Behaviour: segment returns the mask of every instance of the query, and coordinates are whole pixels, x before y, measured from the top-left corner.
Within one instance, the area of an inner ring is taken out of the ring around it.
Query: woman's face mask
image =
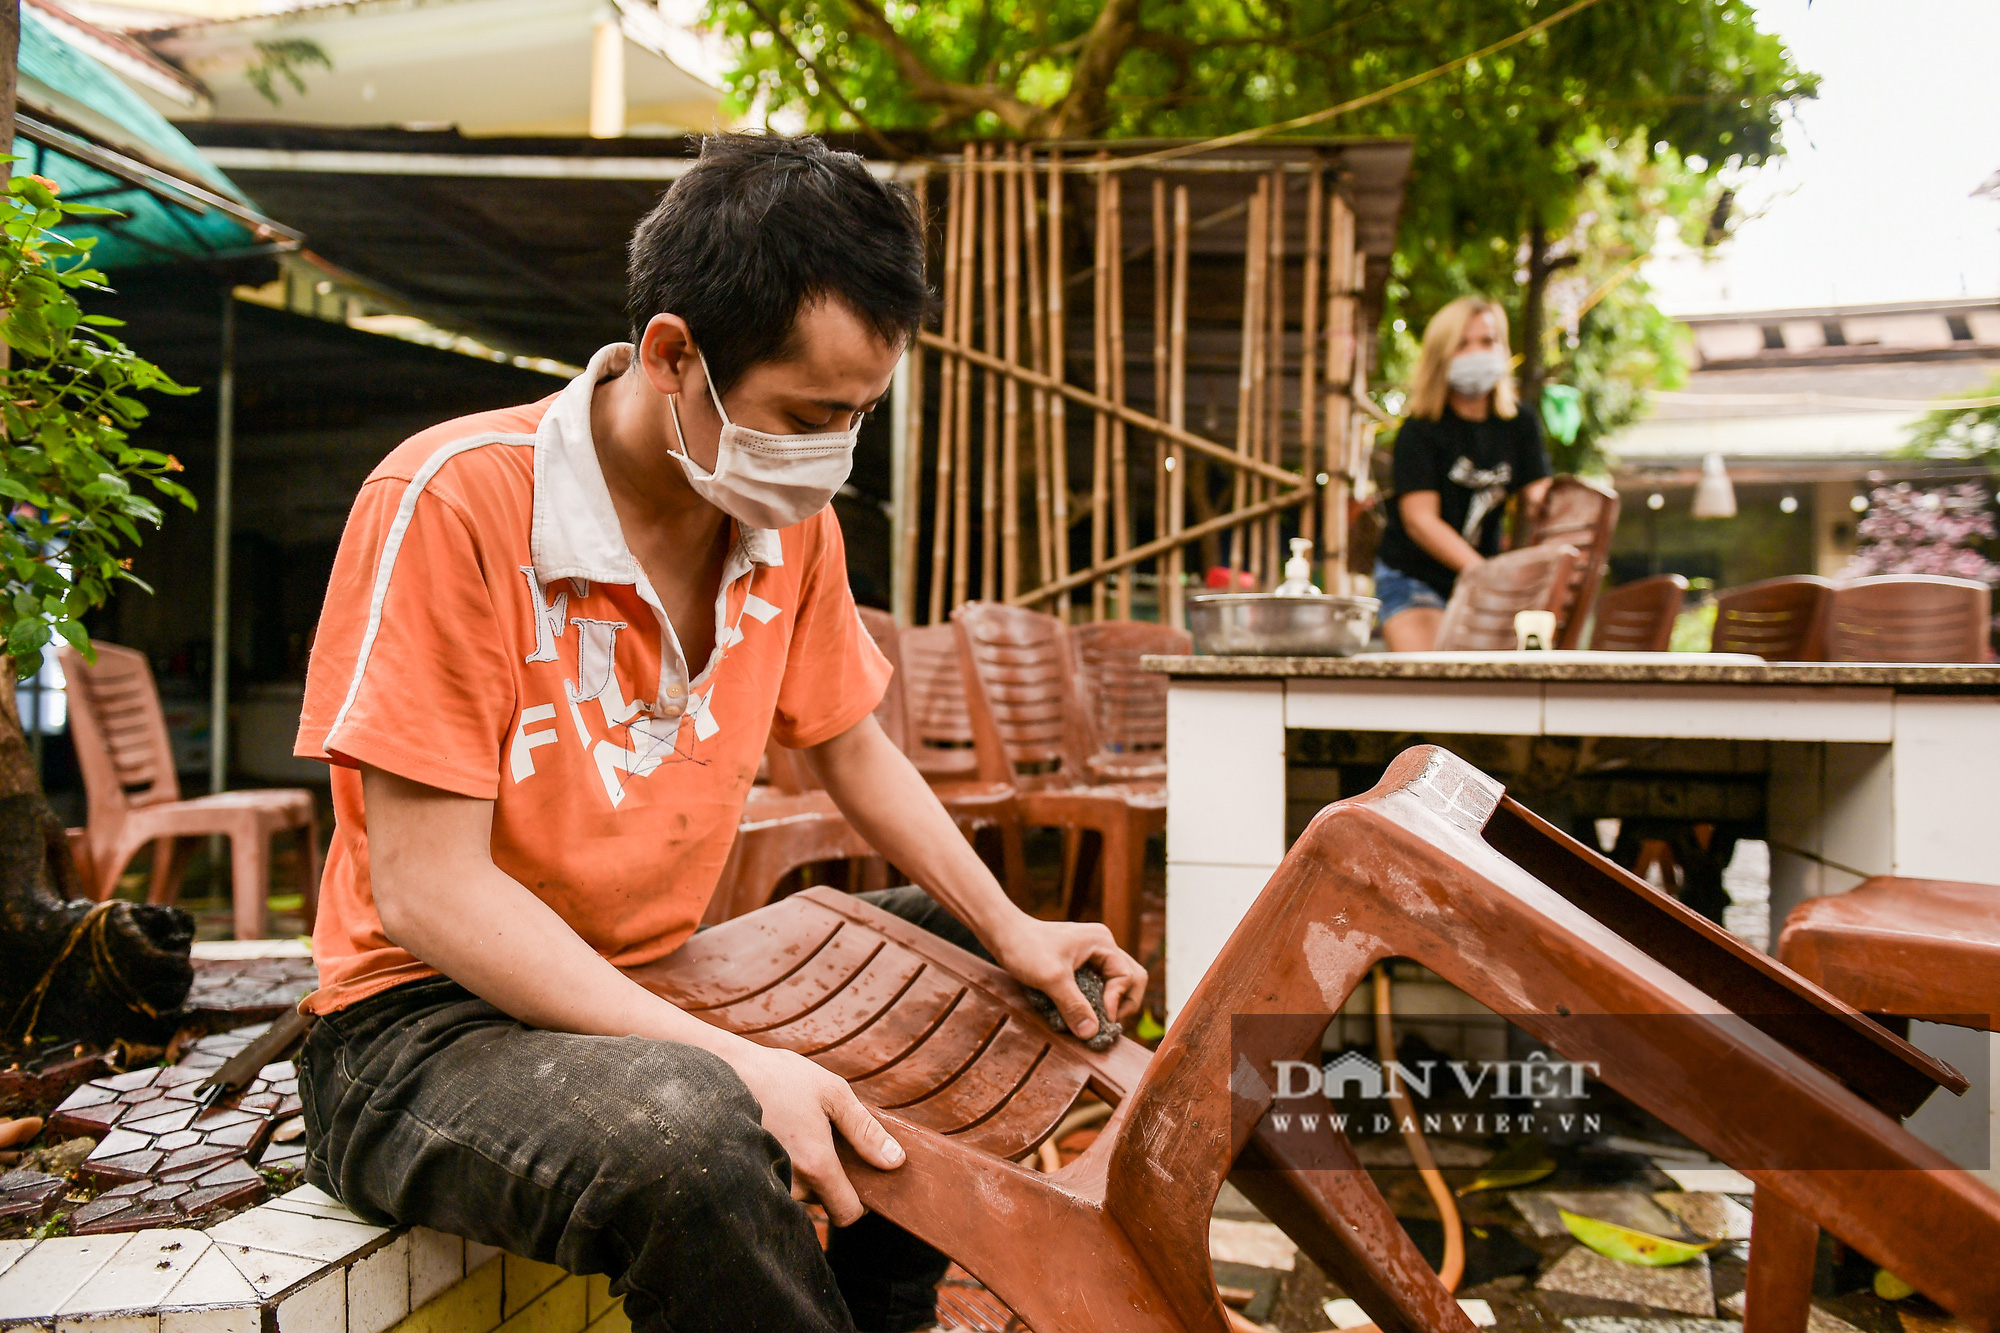
[[[795,435],[772,435],[731,422],[703,362],[704,378],[722,424],[713,471],[704,470],[691,458],[678,413],[677,394],[668,400],[682,451],[676,454],[691,486],[700,496],[747,527],[777,529],[793,526],[823,509],[851,474],[860,420],[845,430]]]
[[[1481,396],[1491,391],[1507,372],[1509,361],[1507,354],[1498,348],[1460,353],[1452,358],[1448,367],[1447,375],[1449,386],[1454,393],[1470,397]]]

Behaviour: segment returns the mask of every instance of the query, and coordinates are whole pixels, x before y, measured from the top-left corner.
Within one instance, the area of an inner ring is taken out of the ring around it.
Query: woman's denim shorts
[[[1385,623],[1400,612],[1416,607],[1443,609],[1447,600],[1428,584],[1390,567],[1378,560],[1374,568],[1375,597],[1380,601],[1379,623]]]

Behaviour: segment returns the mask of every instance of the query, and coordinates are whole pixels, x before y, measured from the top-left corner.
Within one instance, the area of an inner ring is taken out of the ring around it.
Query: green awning
[[[74,46],[32,7],[22,6],[19,61],[19,114],[15,171],[38,173],[57,182],[65,199],[118,209],[125,217],[71,223],[71,235],[98,237],[92,263],[108,272],[192,260],[227,260],[297,248],[300,236],[260,215],[230,180],[203,157],[199,149],[107,67]]]

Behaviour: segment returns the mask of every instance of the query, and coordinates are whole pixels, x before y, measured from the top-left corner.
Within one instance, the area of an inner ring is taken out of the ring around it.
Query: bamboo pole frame
[[[944,619],[949,565],[951,517],[949,498],[953,491],[957,359],[948,354],[940,357],[939,423],[928,623],[939,623]],[[956,342],[957,303],[958,235],[963,213],[963,173],[953,172],[947,176],[947,204],[944,231],[944,292],[941,326],[949,340]],[[920,335],[915,351],[926,346]]]
[[[1267,515],[1308,502],[1312,496],[1309,488],[1301,487],[1276,495],[1241,509],[1224,513],[1185,529],[1176,537],[1162,538],[1137,546],[1117,557],[1107,558],[1103,565],[1073,572],[1061,580],[1018,595],[1010,600],[1015,605],[1036,605],[1093,580],[1100,581],[1109,574],[1153,558],[1174,545],[1191,542],[1213,533],[1251,523]]]
[[[1095,181],[1094,256],[1092,274],[1093,388],[1100,398],[1110,397],[1109,306],[1109,276],[1113,260],[1109,251],[1111,200],[1116,189],[1110,172],[1104,172]],[[1093,568],[1103,565],[1107,557],[1110,453],[1109,421],[1101,412],[1093,417],[1091,490],[1090,495],[1090,559]],[[1105,619],[1106,595],[1102,582],[1091,582],[1092,619]],[[1108,153],[1099,153],[1099,160],[1108,160]]]
[[[1126,250],[1124,177],[1093,159],[1065,164],[1060,149],[976,144],[955,155],[942,188],[942,322],[916,338],[904,374],[916,386],[899,405],[898,462],[915,482],[898,501],[912,516],[893,525],[896,583],[908,603],[917,586],[924,486],[933,484],[928,608],[934,624],[969,596],[1051,608],[1065,618],[1086,587],[1094,617],[1156,614],[1163,623],[1185,623],[1189,545],[1266,585],[1282,566],[1285,532],[1319,538],[1333,592],[1345,585],[1346,508],[1366,461],[1356,402],[1359,268],[1352,214],[1322,163],[1231,163],[1242,185],[1233,202],[1195,217],[1196,186],[1165,171],[1138,177],[1147,190],[1135,200],[1136,247]],[[1203,396],[1205,431],[1188,429],[1192,244],[1196,233],[1240,217],[1244,237],[1236,412],[1231,439],[1214,395]],[[1132,264],[1150,259],[1150,382],[1134,408],[1127,283]],[[1090,279],[1090,375],[1070,383],[1068,295]],[[1083,171],[1093,178],[1089,244],[1067,227],[1068,175]],[[1072,411],[1090,413],[1090,456],[1070,467]],[[1188,474],[1220,461],[1230,468],[1215,490],[1190,494]],[[924,459],[923,396],[933,391],[939,455]],[[1151,443],[1151,494],[1132,452]],[[1140,593],[1148,570],[1159,595],[1151,610]],[[936,367],[936,390],[923,379],[927,361]]]
[[[1003,379],[1001,415],[1001,542],[1000,597],[1009,597],[1020,588],[1019,383],[1011,374]],[[1017,145],[1008,144],[999,182],[1002,206],[1002,349],[1004,359],[1012,365],[1020,360],[1020,195],[1015,183],[1019,158]]]
[[[1236,444],[1238,467],[1232,479],[1232,511],[1241,512],[1254,500],[1250,488],[1251,464],[1263,461],[1255,456],[1255,347],[1262,329],[1260,299],[1262,287],[1263,242],[1267,181],[1260,176],[1250,201],[1246,222],[1244,286],[1239,363]],[[1231,532],[1229,567],[1232,574],[1231,591],[1235,591],[1235,576],[1246,570],[1246,528]]]
[[[1116,405],[1125,405],[1127,371],[1125,329],[1122,175],[1111,173],[1107,221],[1107,320],[1111,399]],[[1111,547],[1113,556],[1122,555],[1132,544],[1127,422],[1114,415],[1110,421]],[[1133,570],[1128,564],[1118,572],[1116,602],[1118,619],[1132,618]]]
[[[1068,575],[1070,566],[1069,473],[1066,411],[1067,385],[1065,281],[1064,276],[1064,201],[1062,153],[1059,149],[1050,153],[1048,168],[1048,295],[1047,310],[1049,359],[1046,387],[1057,390],[1051,397],[1050,425],[1053,550],[1055,571],[1058,582]],[[1060,596],[1055,612],[1067,621],[1071,603],[1067,587]]]
[[[1305,252],[1301,299],[1301,357],[1299,402],[1300,422],[1300,474],[1317,487],[1316,465],[1319,351],[1318,342],[1324,214],[1324,182],[1321,173],[1308,176]],[[1315,517],[1320,506],[1316,499],[1300,509],[1300,535],[1307,540],[1317,540]]]
[[[1165,176],[1156,174],[1151,184],[1151,211],[1153,246],[1153,408],[1156,416],[1167,416],[1169,337],[1169,270],[1171,259]],[[1153,498],[1154,538],[1166,535],[1171,476],[1167,462],[1168,446],[1164,436],[1153,434],[1154,493]],[[1155,562],[1156,613],[1167,624],[1166,560]]]
[[[999,378],[989,370],[984,377],[982,399],[981,470],[980,585],[984,599],[991,601],[999,598],[998,551],[1000,531],[1000,406]],[[979,179],[981,234],[981,326],[986,352],[996,357],[1001,351],[999,276],[999,249],[997,229],[995,145],[981,145]]]
[[[1227,446],[1147,414],[1021,366],[1011,366],[996,357],[987,356],[977,348],[951,342],[926,330],[918,335],[925,344],[981,368],[1016,377],[1024,384],[1042,386],[1058,396],[1104,414],[1118,417],[1136,429],[1163,433],[1179,444],[1284,485],[1296,487],[1304,482],[1298,474],[1255,459],[1243,459]]]
[[[1164,536],[1173,543],[1167,551],[1167,614],[1170,625],[1185,628],[1184,540],[1183,531],[1187,469],[1186,449],[1175,434],[1185,433],[1188,272],[1190,241],[1190,201],[1187,187],[1183,184],[1174,191],[1173,246],[1169,319],[1168,380],[1166,412],[1172,451],[1168,461],[1168,529]]]
[[[919,526],[924,427],[924,354],[922,345],[913,338],[905,351],[906,364],[902,381],[903,402],[899,404],[905,429],[903,438],[894,442],[902,460],[899,484],[893,498],[898,523],[894,529],[892,611],[900,625],[914,624],[920,540]],[[929,176],[918,176],[913,189],[916,215],[927,248],[931,226]]]
[[[1018,176],[1025,253],[1024,260],[1031,366],[1040,373],[1048,370],[1042,275],[1037,179],[1031,152],[1024,155],[1024,165]],[[1038,582],[1046,583],[1054,579],[1049,440],[1049,393],[1037,385],[1031,391]]]
[[[1284,398],[1286,289],[1285,246],[1287,195],[1285,175],[1276,169],[1270,173],[1270,190],[1266,231],[1267,243],[1265,306],[1266,322],[1258,369],[1263,391],[1260,397],[1260,442],[1265,460],[1282,465],[1284,452],[1283,407]],[[1280,514],[1274,513],[1263,520],[1262,562],[1260,572],[1273,584],[1280,578],[1285,563],[1280,553]]]
[[[958,409],[952,446],[955,454],[954,467],[951,606],[961,605],[967,598],[970,562],[971,384],[971,361],[960,355],[956,365]],[[978,156],[976,147],[968,145],[964,151],[962,188],[963,216],[960,232],[958,324],[954,340],[962,347],[970,347],[973,330],[977,206],[979,201],[977,182]]]
[[[1355,323],[1359,277],[1352,212],[1336,192],[1327,204],[1328,254],[1325,395],[1325,430],[1328,482],[1321,492],[1324,511],[1326,591],[1343,594],[1352,590],[1353,578],[1348,562],[1349,527],[1348,505],[1353,477],[1353,377],[1358,355]]]

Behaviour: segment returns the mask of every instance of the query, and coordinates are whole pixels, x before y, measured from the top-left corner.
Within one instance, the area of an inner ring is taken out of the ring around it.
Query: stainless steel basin
[[[1195,596],[1188,602],[1187,621],[1197,652],[1212,655],[1349,656],[1366,650],[1380,603],[1374,598],[1335,595],[1283,596],[1272,593],[1226,593]]]

